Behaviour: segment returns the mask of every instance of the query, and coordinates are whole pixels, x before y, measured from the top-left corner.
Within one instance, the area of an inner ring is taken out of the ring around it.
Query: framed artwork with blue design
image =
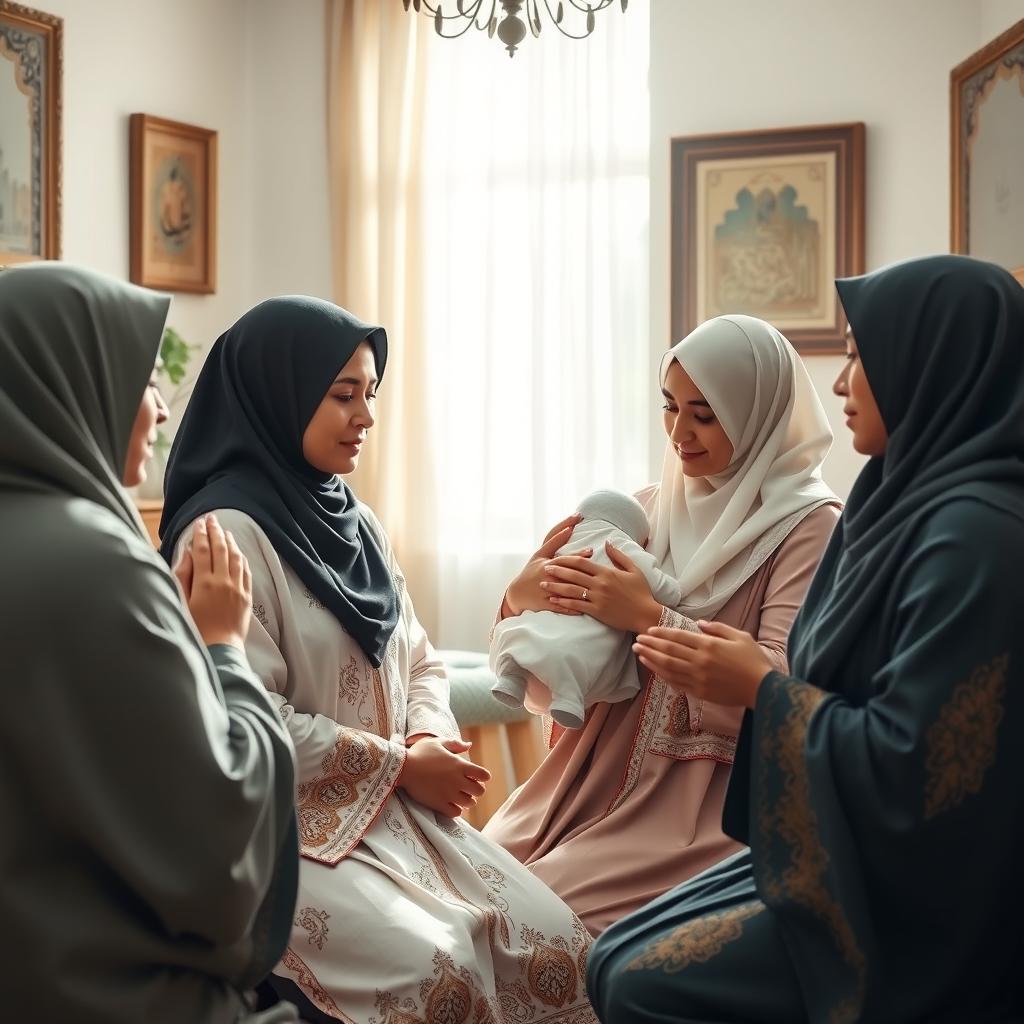
[[[7,0],[0,0],[0,265],[33,260],[59,258],[61,251],[61,143],[63,19]]]
[[[1011,271],[1024,285],[1024,19],[954,68],[951,74],[951,250],[995,262]]]
[[[139,113],[130,116],[129,191],[130,281],[164,291],[214,293],[216,284],[216,231],[217,131]]]
[[[730,313],[745,313],[771,322],[804,354],[844,352],[846,321],[833,284],[834,279],[864,272],[864,124],[860,122],[678,137],[671,139],[671,345],[707,319]]]

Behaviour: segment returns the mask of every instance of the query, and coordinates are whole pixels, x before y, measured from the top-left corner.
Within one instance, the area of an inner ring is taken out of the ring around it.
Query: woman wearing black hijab
[[[1019,613],[1024,601],[1024,290],[1001,268],[965,257],[941,256],[901,263],[836,285],[851,326],[848,364],[836,382],[857,450],[869,456],[791,633],[792,678],[770,672],[743,634],[711,624],[701,636],[654,629],[636,644],[642,661],[670,683],[696,695],[749,707],[724,816],[725,830],[751,847],[617,924],[594,946],[587,979],[594,1004],[603,1021],[1009,1022],[1022,1020],[1019,864],[1024,850],[1024,742],[1024,634]]]
[[[455,1019],[591,1022],[582,969],[589,937],[568,907],[511,856],[457,819],[482,791],[489,773],[463,756],[468,749],[450,712],[445,672],[418,622],[386,535],[376,518],[345,484],[375,419],[375,394],[388,357],[385,332],[324,301],[306,297],[270,299],[249,311],[217,341],[203,369],[176,439],[168,468],[162,551],[171,560],[181,556],[197,518],[212,510],[232,533],[251,564],[255,615],[246,650],[290,730],[299,761],[298,811],[302,856],[298,911],[289,947],[275,971],[275,989],[298,998],[309,1018],[353,1021]]]

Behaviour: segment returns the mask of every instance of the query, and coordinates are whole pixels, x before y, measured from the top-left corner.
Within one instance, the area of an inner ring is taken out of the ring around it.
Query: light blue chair
[[[474,808],[465,814],[465,818],[477,828],[481,828],[512,791],[529,777],[542,760],[545,754],[539,718],[522,709],[509,708],[494,698],[490,692],[494,679],[485,653],[456,650],[438,650],[438,654],[446,664],[451,690],[451,708],[464,738],[474,744],[469,756],[493,773],[487,789]]]

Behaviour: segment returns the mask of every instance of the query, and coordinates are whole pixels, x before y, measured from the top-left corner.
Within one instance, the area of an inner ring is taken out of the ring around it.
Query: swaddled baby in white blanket
[[[495,626],[490,651],[490,667],[497,677],[491,693],[509,707],[525,707],[533,713],[548,713],[557,724],[569,728],[581,728],[586,709],[596,702],[614,702],[630,699],[641,689],[637,664],[631,649],[632,635],[608,626],[587,615],[573,616],[550,611],[527,611],[501,621]],[[584,517],[575,527],[570,540],[558,550],[558,555],[573,554],[592,547],[594,562],[612,565],[605,549],[606,541],[626,555],[646,577],[655,599],[664,606],[675,607],[684,599],[677,581],[660,570],[653,555],[645,551],[650,522],[637,499],[619,492],[603,490],[587,495],[576,511]]]

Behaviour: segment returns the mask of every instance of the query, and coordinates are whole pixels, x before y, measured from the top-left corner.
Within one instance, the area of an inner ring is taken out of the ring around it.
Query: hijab
[[[52,493],[84,498],[108,510],[144,537],[145,532],[133,503],[121,485],[131,432],[146,384],[154,368],[170,298],[91,271],[58,262],[39,262],[0,271],[0,489]]]
[[[733,447],[732,462],[721,474],[700,478],[687,477],[670,438],[667,444],[660,488],[652,511],[651,550],[665,572],[678,579],[685,598],[678,610],[693,618],[713,617],[808,514],[824,504],[838,504],[838,498],[821,478],[821,466],[833,440],[826,416],[799,356],[779,331],[763,321],[742,314],[710,319],[669,350],[661,367],[662,384],[673,360],[679,364],[707,400]]]
[[[962,256],[942,255],[897,263],[861,277],[837,280],[836,286],[855,340],[860,359],[889,436],[884,454],[870,459],[856,480],[847,505],[795,623],[791,639],[794,673],[803,678],[827,680],[839,669],[843,656],[888,592],[918,525],[937,505],[964,494],[1019,515],[1024,489],[1024,290],[1008,272],[992,264]]]
[[[200,515],[223,507],[247,513],[262,529],[280,556],[357,642],[377,668],[398,622],[398,599],[390,568],[350,488],[341,477],[315,469],[303,456],[303,433],[335,378],[364,340],[373,348],[378,377],[382,378],[387,358],[387,338],[382,328],[364,323],[334,304],[303,295],[268,299],[247,312],[217,340],[204,364],[172,447],[166,473],[161,552],[169,562],[180,533]]]
[[[4,699],[13,710],[0,721],[0,744],[8,770],[0,779],[0,862],[21,866],[0,883],[0,911],[25,910],[35,928],[13,998],[30,995],[41,1019],[75,1020],[84,1006],[98,1019],[142,1020],[160,999],[164,1019],[195,1020],[196,1005],[238,1010],[242,1000],[227,989],[253,986],[277,962],[287,943],[297,886],[293,751],[280,717],[255,680],[217,675],[166,566],[158,556],[121,482],[133,427],[160,344],[170,298],[91,271],[56,262],[39,262],[0,271],[0,648],[5,656]],[[184,860],[172,856],[186,803],[202,838]],[[234,853],[231,881],[220,904],[195,889],[196,879],[222,877],[227,851]],[[44,964],[75,963],[58,985],[39,986]],[[96,950],[83,957],[80,922],[88,921]],[[128,963],[135,964],[130,986],[112,982]],[[232,687],[230,711],[225,702],[226,677]],[[37,856],[30,871],[24,851]]]

